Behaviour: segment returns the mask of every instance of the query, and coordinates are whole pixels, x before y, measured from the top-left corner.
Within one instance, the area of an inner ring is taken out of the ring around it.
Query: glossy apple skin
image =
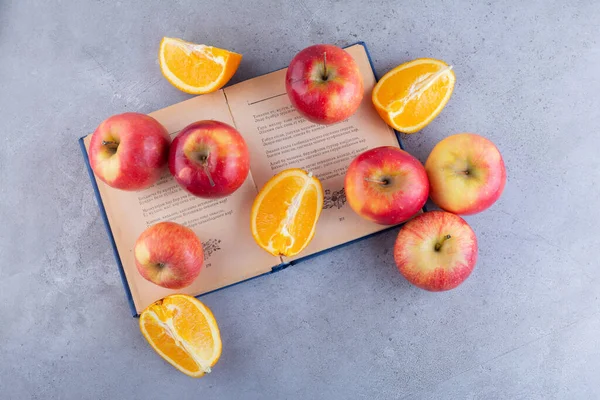
[[[363,81],[357,64],[349,53],[338,47],[326,44],[320,44],[308,47],[301,51],[292,59],[286,74],[286,91],[291,102],[298,111],[309,121],[320,124],[331,124],[345,120],[357,110],[362,100],[364,93]]]
[[[147,280],[165,288],[174,289],[179,289],[189,286],[198,276],[202,268],[204,260],[204,254],[201,242],[192,230],[174,222],[160,222],[146,229],[137,239],[134,249],[135,262],[139,273]]]
[[[170,138],[168,132],[160,123],[150,116],[143,114],[130,112],[112,116],[101,123],[92,135],[89,147],[89,154],[90,164],[96,176],[108,185],[118,189],[132,191],[144,189],[155,183],[160,177],[168,161]]]
[[[446,291],[456,287],[466,280],[473,270],[477,260],[478,246],[475,234],[467,222],[457,215],[443,211],[432,211],[421,214],[405,224],[401,229],[396,240],[394,250],[394,258],[400,272],[407,280],[416,286],[429,291]],[[451,238],[444,238],[449,234]],[[436,251],[436,243],[439,247]]]
[[[468,215],[478,213],[488,208],[499,199],[504,189],[506,182],[506,171],[503,159],[497,147],[489,140],[479,135],[470,133],[462,133],[447,137],[438,143],[434,148],[426,161],[425,168],[429,177],[431,198],[439,207],[447,211],[463,215]]]
[[[193,123],[184,128],[172,142],[169,157],[169,170],[179,184],[189,192],[199,197],[206,198],[217,198],[226,196],[231,194],[241,186],[246,179],[249,171],[249,152],[245,141],[236,129],[222,122],[209,120],[204,120]]]
[[[389,225],[399,224],[409,219],[422,209],[428,197],[429,191],[429,184],[424,167],[418,160],[408,153],[396,147],[385,146],[368,150],[354,159],[348,168],[345,179],[345,191],[347,200],[351,208],[358,214],[367,219],[380,224]]]

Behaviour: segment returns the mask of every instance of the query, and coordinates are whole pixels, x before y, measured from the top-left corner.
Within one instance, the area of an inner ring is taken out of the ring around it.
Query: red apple
[[[453,213],[465,215],[478,213],[490,207],[500,196],[505,186],[506,180],[506,170],[501,154],[495,145],[489,140],[481,136],[470,133],[462,133],[447,137],[438,143],[434,148],[426,161],[425,168],[429,177],[431,198],[440,208]]]
[[[396,147],[387,146],[371,149],[361,154],[353,160],[347,171],[345,179],[345,191],[347,200],[350,206],[356,213],[369,220],[386,225],[392,225],[404,222],[413,216],[422,209],[428,197],[429,185],[425,169],[419,161],[408,153]]]
[[[358,109],[364,94],[363,81],[357,64],[349,53],[336,46],[324,44],[309,46],[301,51],[292,59],[286,74],[286,90],[292,105],[307,119],[318,124],[331,124],[347,119]]]
[[[144,189],[155,183],[161,175],[163,168],[167,165],[170,139],[168,132],[160,123],[153,118],[144,114],[130,112],[112,116],[101,123],[92,135],[89,147],[90,164],[96,176],[105,183],[114,188],[131,191]]]
[[[246,179],[249,171],[249,151],[243,138],[237,130],[226,124],[218,121],[206,120],[193,123],[184,128],[173,141],[169,156],[169,168],[171,173],[182,187],[194,195],[205,198],[217,198],[229,195],[239,188]]]
[[[441,211],[432,211],[421,214],[405,224],[399,232],[394,249],[394,258],[400,272],[407,280],[416,286],[429,291],[443,291],[453,289],[462,283],[471,273],[476,263],[478,251],[477,239],[471,227],[460,217],[452,213]]]
[[[135,243],[134,252],[135,260],[138,271],[147,280],[165,288],[174,289],[179,289],[189,286],[196,278],[202,269],[204,258],[202,243],[191,229],[173,222],[161,222],[147,228],[139,237]]]

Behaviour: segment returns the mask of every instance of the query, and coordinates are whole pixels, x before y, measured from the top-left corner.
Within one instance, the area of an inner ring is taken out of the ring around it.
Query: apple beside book
[[[443,291],[453,289],[462,283],[471,273],[476,263],[478,252],[478,246],[475,234],[469,225],[460,216],[444,211],[432,211],[421,214],[405,224],[399,232],[394,249],[394,258],[400,272],[411,283],[423,289],[431,291]]]
[[[89,147],[89,155],[91,167],[98,178],[113,188],[132,191],[144,189],[152,185],[159,179],[168,160],[170,138],[166,129],[157,121],[148,115],[130,112],[112,116],[101,123],[92,135]]]
[[[238,131],[232,127],[222,122],[210,120],[205,120],[193,123],[184,128],[172,142],[169,157],[169,168],[176,181],[189,192],[199,197],[208,198],[217,198],[226,196],[231,194],[241,186],[246,179],[249,172],[249,152],[245,141]]]
[[[479,135],[470,133],[463,133],[449,136],[438,143],[431,152],[425,164],[425,168],[429,177],[431,198],[440,208],[453,213],[465,215],[478,213],[488,208],[500,197],[506,182],[506,170],[501,154],[495,145],[489,140]]]
[[[294,107],[307,119],[317,124],[331,124],[345,120],[357,110],[363,98],[364,90],[362,78],[357,64],[349,53],[335,45],[319,44],[308,47],[301,51],[292,59],[286,74],[286,90],[289,98]]]
[[[201,271],[204,260],[204,255],[202,243],[191,229],[173,222],[161,222],[147,228],[138,238],[134,247],[134,254],[136,266],[140,274],[147,280],[161,287],[172,289],[180,289],[188,286],[194,281]]]
[[[478,246],[475,234],[469,225],[458,214],[471,214],[479,212],[491,206],[500,196],[506,183],[506,170],[500,153],[492,142],[478,135],[465,133],[451,136],[437,143],[424,166],[412,156],[397,147],[380,147],[366,151],[353,160],[348,168],[345,179],[346,197],[351,208],[362,217],[381,224],[398,224],[408,220],[421,210],[430,194],[434,202],[446,211],[435,211],[423,213],[406,223],[399,233],[394,247],[394,258],[400,272],[405,278],[418,287],[431,291],[444,291],[458,287],[471,273],[477,260]]]
[[[362,217],[380,224],[393,225],[406,221],[422,209],[428,197],[429,191],[429,185],[427,175],[423,166],[417,159],[405,151],[395,147],[385,146],[369,150],[361,154],[353,160],[347,171],[345,179],[345,189],[346,197],[351,208]]]

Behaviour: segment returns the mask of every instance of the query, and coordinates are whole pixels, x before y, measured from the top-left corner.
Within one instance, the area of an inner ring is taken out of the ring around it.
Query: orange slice
[[[182,91],[192,94],[203,94],[213,92],[224,86],[231,78],[236,71],[243,55],[215,47],[187,42],[180,39],[164,37],[160,43],[159,58],[160,67],[163,75],[169,82]]]
[[[156,352],[169,363],[182,372],[192,377],[202,377],[205,373],[209,373],[220,357],[222,346],[218,325],[211,311],[205,305],[195,298],[188,295],[176,294],[157,301],[146,308],[140,315],[140,328],[143,335]]]
[[[311,174],[299,169],[289,169],[279,173],[269,180],[261,190],[255,200],[251,211],[251,229],[253,237],[259,246],[275,256],[295,256],[306,247],[314,236],[318,219],[323,207],[323,191],[320,181]]]
[[[399,65],[384,75],[374,88],[372,94],[372,101],[379,114],[389,126],[397,130],[406,133],[413,133],[419,131],[431,122],[442,110],[451,96],[455,82],[455,76],[451,66],[440,60],[425,58],[421,58]]]

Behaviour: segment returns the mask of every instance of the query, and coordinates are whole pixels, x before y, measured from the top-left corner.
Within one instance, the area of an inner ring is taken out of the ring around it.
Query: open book
[[[136,239],[150,225],[167,220],[176,222],[192,228],[204,244],[205,266],[192,285],[176,292],[197,296],[292,264],[300,259],[385,229],[386,227],[369,222],[356,215],[346,203],[343,185],[346,169],[355,156],[368,149],[380,146],[400,146],[394,131],[384,123],[372,106],[370,99],[376,80],[365,45],[360,43],[345,48],[357,62],[364,81],[365,96],[357,112],[347,120],[333,125],[316,125],[303,118],[291,105],[285,91],[285,69],[277,71],[242,82],[210,94],[197,97],[149,114],[166,127],[172,138],[189,123],[205,119],[219,120],[236,127],[249,146],[251,168],[247,180],[235,193],[225,198],[213,200],[201,199],[185,192],[166,171],[160,180],[150,188],[137,192],[115,190],[94,177],[89,166],[88,148],[91,135],[79,139],[121,272],[124,285],[135,316],[152,302],[175,292],[145,280],[137,271],[133,251]],[[303,252],[295,258],[273,257],[255,243],[250,230],[250,211],[259,189],[276,173],[291,167],[301,168],[312,173],[321,180],[325,193],[324,206],[313,240]]]

